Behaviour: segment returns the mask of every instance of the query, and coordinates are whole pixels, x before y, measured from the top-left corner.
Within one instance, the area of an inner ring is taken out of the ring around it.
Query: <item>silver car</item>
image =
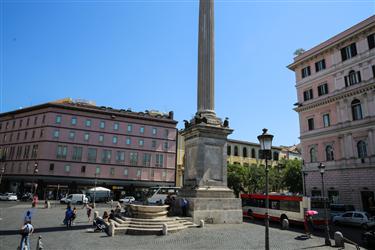
[[[16,194],[12,193],[7,193],[3,194],[0,194],[0,200],[13,201],[17,201],[18,199]]]
[[[333,223],[336,225],[347,225],[360,226],[364,229],[367,229],[372,227],[375,226],[375,222],[374,218],[370,216],[367,212],[351,211],[347,212],[342,214],[343,215],[335,216],[333,219]]]

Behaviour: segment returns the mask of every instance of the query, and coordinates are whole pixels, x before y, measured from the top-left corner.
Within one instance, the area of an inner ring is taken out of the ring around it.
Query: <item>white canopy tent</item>
[[[111,190],[103,187],[95,187],[97,188],[93,187],[95,188],[88,189],[88,192],[111,192]]]

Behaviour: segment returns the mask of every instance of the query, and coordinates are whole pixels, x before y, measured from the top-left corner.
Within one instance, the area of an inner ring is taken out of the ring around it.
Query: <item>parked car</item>
[[[3,193],[5,194],[0,194],[0,200],[13,201],[17,201],[18,199],[17,195],[13,193]]]
[[[133,203],[135,200],[136,199],[132,196],[126,196],[118,201],[121,203]]]
[[[375,222],[374,218],[370,216],[367,212],[351,211],[350,212],[346,212],[341,215],[333,217],[333,222],[335,225],[339,225],[343,224],[347,225],[360,226],[364,229],[367,229],[372,227],[375,226]]]
[[[88,199],[85,194],[69,194],[69,195],[65,197],[60,200],[60,203],[64,203],[79,204],[88,203]]]
[[[330,204],[330,212],[331,220],[336,216],[342,215],[344,213],[350,211],[355,211],[355,209],[353,205],[337,204]]]
[[[373,230],[369,231],[368,231],[362,234],[362,240],[365,247],[375,247],[375,231]]]

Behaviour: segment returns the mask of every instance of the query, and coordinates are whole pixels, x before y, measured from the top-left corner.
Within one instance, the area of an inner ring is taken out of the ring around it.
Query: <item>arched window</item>
[[[231,154],[231,147],[229,144],[227,147],[227,155],[230,156]]]
[[[334,152],[332,146],[328,145],[328,147],[327,145],[325,150],[326,154],[326,160],[329,161],[333,161],[334,159]]]
[[[273,152],[273,160],[278,161],[279,159],[279,153],[277,152]]]
[[[316,162],[317,160],[316,155],[316,151],[314,147],[310,149],[310,162]]]
[[[252,148],[251,151],[251,158],[256,158],[256,152],[254,148]]]
[[[234,156],[238,156],[238,146],[234,146]]]
[[[356,99],[352,101],[351,105],[353,120],[358,120],[363,119],[362,113],[361,102],[357,99]]]
[[[365,142],[361,140],[361,142],[360,140],[357,144],[358,158],[365,159],[363,158],[367,157],[367,151],[366,144]]]
[[[247,148],[245,147],[243,148],[243,152],[242,156],[244,157],[248,157]]]

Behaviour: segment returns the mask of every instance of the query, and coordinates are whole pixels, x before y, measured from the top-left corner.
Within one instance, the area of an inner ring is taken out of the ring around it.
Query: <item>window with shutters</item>
[[[374,48],[375,48],[375,33],[370,35],[367,37],[367,38],[369,49],[370,50]]]
[[[303,92],[304,100],[305,101],[307,101],[313,99],[313,91],[314,90],[310,89]]]
[[[150,167],[151,158],[151,154],[147,153],[144,153],[143,158],[143,166],[148,167]]]
[[[348,75],[344,77],[345,82],[345,86],[347,87],[352,85],[357,84],[361,82],[361,76],[360,71],[355,72],[354,70],[351,70]]]
[[[316,150],[313,146],[310,150],[310,162],[316,162],[317,161]]]
[[[130,165],[137,166],[138,164],[138,153],[136,152],[131,152],[130,155]]]
[[[155,166],[156,167],[163,167],[163,161],[164,163],[163,155],[161,154],[156,154],[155,159],[156,157]]]
[[[328,94],[328,84],[326,83],[323,84],[318,86],[318,95],[321,96],[327,94]]]
[[[113,151],[109,150],[104,149],[102,152],[102,158],[101,162],[104,163],[110,163],[111,161],[111,156],[112,152]]]
[[[353,57],[357,55],[356,45],[357,44],[353,43],[341,49],[341,53],[342,61],[344,61]]]
[[[82,156],[83,148],[81,147],[74,146],[73,149],[72,160],[76,161],[80,161],[82,160]]]
[[[325,150],[326,156],[326,160],[329,161],[333,161],[334,159],[334,151],[332,146],[328,145],[328,147],[327,145]]]
[[[123,151],[117,151],[116,154],[116,162],[119,163],[123,163],[125,160],[125,152]]]
[[[351,104],[352,114],[353,120],[359,120],[363,119],[361,104],[361,103],[358,99],[354,99],[356,100],[353,100]]]
[[[67,146],[58,145],[57,149],[56,158],[59,159],[66,159],[67,155]]]
[[[231,154],[231,147],[229,144],[227,147],[227,155],[230,156]]]
[[[304,78],[311,75],[311,73],[310,66],[308,66],[302,69],[301,70],[301,74],[302,78]]]
[[[315,68],[316,72],[318,72],[325,69],[326,68],[325,59],[323,59],[315,63]]]
[[[87,158],[88,162],[96,162],[97,156],[97,149],[95,148],[88,148],[88,153]]]
[[[361,140],[361,141],[358,142],[357,145],[358,158],[364,159],[363,158],[367,157],[367,151],[366,144],[365,142]]]
[[[323,117],[323,126],[325,127],[329,127],[330,125],[330,118],[329,114],[324,114]]]

